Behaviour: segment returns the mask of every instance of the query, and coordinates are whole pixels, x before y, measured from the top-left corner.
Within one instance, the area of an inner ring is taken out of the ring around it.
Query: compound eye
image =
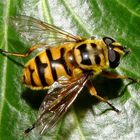
[[[116,55],[114,50],[110,49],[109,50],[109,61],[114,62],[116,58]]]
[[[109,60],[109,64],[111,68],[115,68],[119,65],[120,59],[120,54],[112,49],[109,49],[108,56]]]
[[[106,45],[109,46],[114,42],[115,42],[115,40],[109,37],[104,37],[103,40]]]

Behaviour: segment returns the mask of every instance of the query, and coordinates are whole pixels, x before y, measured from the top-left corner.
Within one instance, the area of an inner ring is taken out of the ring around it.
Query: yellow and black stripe
[[[58,48],[54,48],[48,49],[44,51],[39,54],[34,58],[31,59],[26,65],[24,70],[23,79],[23,83],[29,86],[34,87],[41,88],[45,87],[49,87],[55,81],[62,76],[71,76],[71,71],[68,67],[65,59],[64,58],[65,52],[65,48],[60,47],[58,50]]]

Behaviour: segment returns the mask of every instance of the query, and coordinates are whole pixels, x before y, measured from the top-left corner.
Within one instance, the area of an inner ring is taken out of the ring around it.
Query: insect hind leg
[[[24,54],[18,53],[10,52],[0,49],[0,53],[7,56],[11,56],[22,57],[27,57],[35,50],[44,46],[40,45],[35,45],[33,46],[27,50],[28,51]]]
[[[92,95],[97,98],[101,101],[107,103],[115,112],[120,113],[120,111],[116,108],[106,99],[98,95],[97,94],[96,90],[92,84],[93,83],[89,80],[87,83],[87,87],[89,90],[91,94]]]

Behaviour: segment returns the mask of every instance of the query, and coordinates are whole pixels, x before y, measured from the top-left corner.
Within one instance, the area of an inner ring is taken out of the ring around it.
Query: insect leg
[[[128,79],[132,81],[133,82],[139,82],[131,77],[129,77],[125,75],[121,75],[113,73],[106,71],[102,71],[101,75],[108,78],[113,79]]]
[[[32,52],[38,48],[44,47],[41,45],[35,45],[30,48],[28,50],[25,54],[17,53],[8,52],[4,50],[0,49],[0,53],[5,55],[8,56],[14,56],[21,57],[25,57],[29,56]]]
[[[105,102],[116,112],[119,113],[120,111],[116,108],[106,99],[98,95],[97,92],[92,83],[89,79],[86,84],[89,91],[90,91],[91,95],[92,95],[99,99],[100,101]]]

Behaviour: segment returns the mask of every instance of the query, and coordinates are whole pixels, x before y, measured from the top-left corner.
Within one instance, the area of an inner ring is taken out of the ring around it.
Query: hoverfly
[[[70,107],[84,86],[88,86],[87,87],[91,95],[108,104],[114,111],[119,112],[108,100],[101,97],[97,94],[96,90],[92,84],[91,79],[100,74],[109,78],[119,79],[129,79],[134,81],[131,77],[114,74],[105,70],[108,68],[116,68],[119,64],[121,58],[130,52],[118,42],[113,39],[109,37],[103,37],[102,39],[90,38],[85,38],[80,36],[76,36],[69,33],[57,27],[44,22],[34,18],[26,16],[19,16],[12,18],[15,27],[18,31],[22,35],[29,41],[35,40],[36,42],[29,49],[25,54],[15,53],[8,52],[1,49],[0,52],[1,54],[14,56],[21,57],[27,57],[38,48],[45,48],[26,63],[24,67],[23,72],[22,80],[25,85],[34,90],[49,89],[39,109],[39,115],[35,123],[29,128],[25,130],[26,135],[33,129],[37,127],[39,128],[41,134],[53,127],[56,123]]]

